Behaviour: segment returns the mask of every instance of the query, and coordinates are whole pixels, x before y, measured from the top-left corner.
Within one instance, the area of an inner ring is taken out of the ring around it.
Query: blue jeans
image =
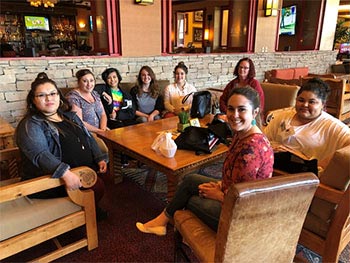
[[[171,201],[167,206],[165,210],[165,214],[170,218],[172,218],[177,210],[180,210],[185,208],[191,211],[200,219],[211,228],[215,231],[217,231],[217,229],[221,211],[221,202],[215,200],[203,198],[199,196],[198,186],[203,183],[212,182],[218,180],[197,174],[191,174],[186,176],[183,181],[178,187],[174,197]]]

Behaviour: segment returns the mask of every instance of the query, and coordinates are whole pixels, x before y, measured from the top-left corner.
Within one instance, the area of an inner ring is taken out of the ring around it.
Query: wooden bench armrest
[[[0,187],[0,203],[12,200],[46,190],[57,187],[64,184],[63,180],[53,178],[49,175],[45,175],[40,177]],[[80,176],[83,181],[87,180],[89,186],[93,186],[96,181],[97,175],[92,169],[88,167],[83,166],[72,169],[72,171]],[[72,200],[76,204],[84,206],[84,193],[88,194],[92,190],[83,190],[78,189],[73,191],[67,191],[68,195]]]

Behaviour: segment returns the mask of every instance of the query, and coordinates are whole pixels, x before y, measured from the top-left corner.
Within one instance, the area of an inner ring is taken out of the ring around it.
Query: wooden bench
[[[37,199],[27,198],[28,195],[60,186],[64,184],[63,180],[58,179],[54,179],[49,175],[40,177],[33,179],[20,182],[20,153],[18,148],[0,150],[0,160],[3,166],[1,179],[6,171],[11,174],[6,177],[10,180],[1,181],[0,188],[0,260],[4,259],[48,240],[52,239],[56,245],[57,249],[32,260],[36,262],[49,262],[68,254],[79,249],[87,246],[88,251],[98,247],[98,238],[96,222],[94,194],[92,190],[82,190],[67,191],[68,197],[49,199]],[[62,246],[59,242],[56,237],[67,232],[85,225],[85,234],[81,239],[69,244]],[[81,177],[82,182],[91,182],[95,181],[97,175],[93,170],[87,167],[79,167],[71,170]]]

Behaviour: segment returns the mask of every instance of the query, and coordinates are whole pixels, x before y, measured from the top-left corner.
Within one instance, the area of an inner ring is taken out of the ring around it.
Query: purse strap
[[[184,104],[187,100],[189,97],[190,96],[196,92],[192,92],[188,94],[182,99],[182,104]]]

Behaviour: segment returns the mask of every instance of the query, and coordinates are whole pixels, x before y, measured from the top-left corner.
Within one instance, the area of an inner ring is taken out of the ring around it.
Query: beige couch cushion
[[[261,86],[264,92],[265,102],[265,107],[264,111],[266,115],[269,111],[270,111],[278,109],[292,107],[295,105],[295,101],[296,95],[300,87],[296,85],[290,85],[278,84],[263,82]]]
[[[329,164],[323,173],[320,178],[320,182],[324,184],[342,191],[344,191],[349,187],[350,177],[350,145],[341,149],[337,150]],[[315,197],[312,202],[303,227],[325,239],[328,229],[329,223],[331,219],[336,208],[336,205],[332,203],[326,201]]]
[[[349,187],[350,179],[350,145],[336,151],[332,159],[327,167],[320,177],[320,182],[326,185],[330,186],[339,190],[344,191]]]
[[[41,199],[30,199],[26,197],[22,197],[17,199],[0,204],[0,241],[4,240],[42,225],[75,212],[81,210],[81,207],[72,202],[67,198]]]

